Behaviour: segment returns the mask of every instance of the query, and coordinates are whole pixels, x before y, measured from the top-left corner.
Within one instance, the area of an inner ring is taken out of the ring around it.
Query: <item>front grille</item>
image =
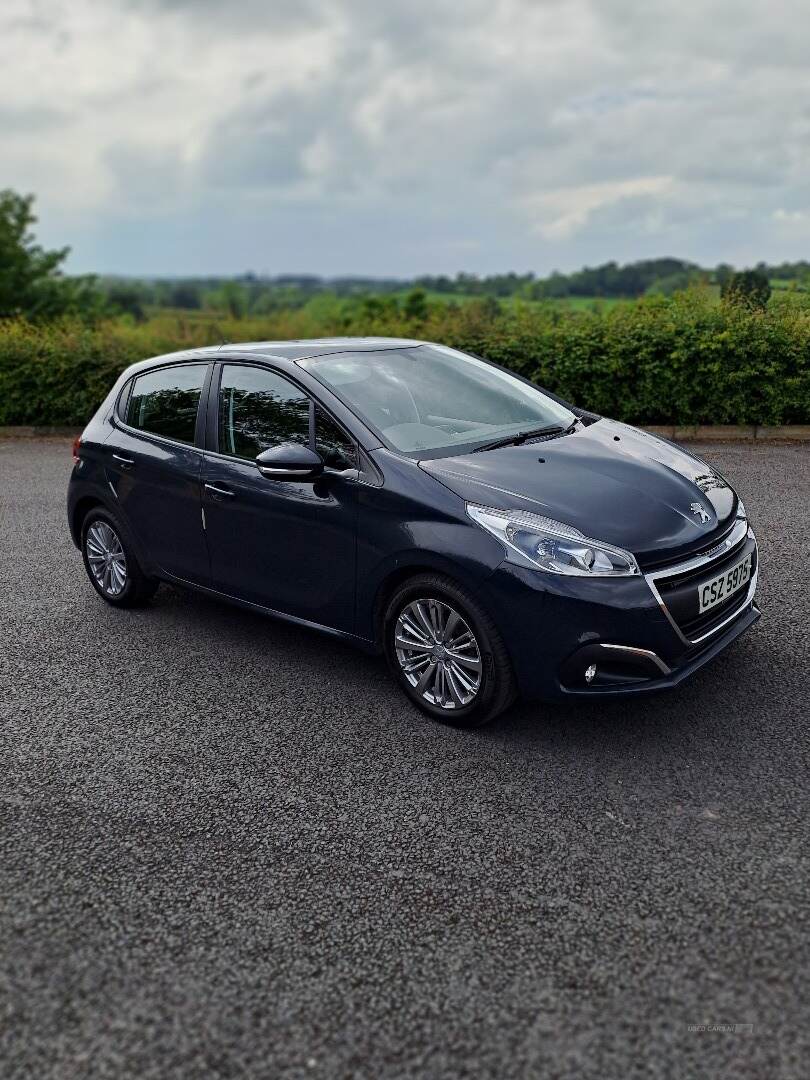
[[[652,582],[673,621],[685,638],[692,641],[714,631],[726,620],[745,607],[749,598],[750,582],[754,577],[757,567],[757,553],[755,541],[745,535],[733,548],[697,568],[654,577]],[[749,583],[703,613],[699,609],[698,591],[700,587],[738,564],[751,554],[751,569]]]
[[[734,520],[729,524],[723,526],[710,537],[705,538],[705,542],[686,554],[671,555],[665,559],[651,560],[647,559],[642,561],[641,565],[644,573],[663,570],[669,567],[676,567],[684,561],[711,554],[714,549],[724,549],[723,542],[734,530],[738,522]]]
[[[731,595],[728,599],[705,612],[694,619],[679,625],[682,633],[691,640],[702,636],[717,628],[729,617],[747,605],[748,601],[749,583]]]

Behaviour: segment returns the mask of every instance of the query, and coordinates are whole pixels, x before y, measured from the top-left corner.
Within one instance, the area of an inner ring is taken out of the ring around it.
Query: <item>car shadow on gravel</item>
[[[651,751],[664,745],[700,743],[709,732],[714,740],[721,728],[734,741],[740,718],[757,706],[749,683],[751,671],[762,667],[764,646],[757,638],[756,629],[680,686],[672,690],[630,697],[554,704],[518,702],[482,729],[462,732],[424,718],[399,691],[381,656],[371,655],[344,641],[190,591],[163,585],[149,609],[162,622],[168,621],[186,638],[197,634],[197,645],[221,657],[223,652],[232,654],[235,661],[264,663],[271,655],[275,666],[294,667],[302,684],[314,682],[328,687],[344,710],[355,699],[367,715],[377,696],[381,723],[403,726],[403,737],[413,740],[422,726],[433,744],[438,731],[453,741],[460,737],[479,744],[483,750],[490,743],[507,744],[540,754],[567,753],[643,753],[644,743]]]
[[[751,671],[761,670],[767,659],[763,642],[757,640],[756,630],[748,637],[733,644],[728,650],[675,689],[618,699],[606,699],[547,705],[540,703],[519,702],[480,732],[482,738],[507,742],[541,754],[565,753],[585,756],[597,754],[619,759],[682,752],[689,756],[709,749],[713,757],[719,752],[737,756],[746,719],[767,706],[757,702],[757,688],[751,686]]]

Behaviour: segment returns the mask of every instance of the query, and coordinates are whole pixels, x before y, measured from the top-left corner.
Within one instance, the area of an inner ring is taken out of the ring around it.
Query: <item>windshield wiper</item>
[[[519,445],[532,438],[545,435],[558,434],[568,430],[561,425],[555,424],[535,429],[516,433],[510,436],[503,437],[499,439],[491,441],[475,448],[474,453],[493,449],[510,445]]]

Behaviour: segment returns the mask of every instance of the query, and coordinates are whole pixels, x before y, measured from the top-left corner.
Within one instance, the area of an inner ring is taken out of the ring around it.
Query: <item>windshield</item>
[[[364,421],[395,449],[419,457],[443,449],[453,453],[501,438],[554,425],[564,429],[574,423],[575,414],[534,387],[477,358],[443,346],[425,345],[375,351],[333,354],[305,359],[300,363],[355,411]]]

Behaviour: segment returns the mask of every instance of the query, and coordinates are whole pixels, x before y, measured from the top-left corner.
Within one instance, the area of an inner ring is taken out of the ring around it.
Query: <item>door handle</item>
[[[135,463],[134,459],[132,459],[114,452],[112,456],[116,461],[120,463],[123,469],[131,468]]]
[[[211,492],[214,497],[233,498],[235,497],[235,492],[229,489],[221,487],[215,484],[205,483],[204,486],[206,490]]]

